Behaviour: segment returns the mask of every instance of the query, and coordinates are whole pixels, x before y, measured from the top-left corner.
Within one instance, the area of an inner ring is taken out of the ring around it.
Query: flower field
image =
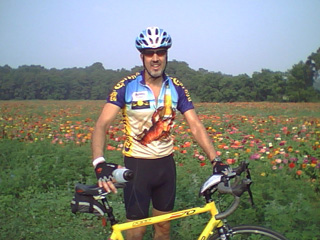
[[[95,181],[90,163],[90,142],[94,124],[103,106],[104,101],[0,101],[0,190],[1,194],[0,209],[6,218],[0,217],[1,222],[7,222],[2,228],[4,239],[39,239],[69,239],[75,239],[75,235],[69,231],[70,227],[75,228],[74,232],[80,232],[84,239],[103,236],[100,230],[92,227],[95,223],[93,218],[83,218],[79,220],[67,212],[73,184],[78,181],[89,182]],[[253,103],[201,103],[195,104],[197,112],[208,132],[218,153],[224,161],[231,165],[237,165],[239,161],[250,161],[255,184],[254,194],[257,200],[257,209],[252,210],[244,203],[242,212],[250,215],[242,216],[240,212],[231,221],[264,225],[287,234],[289,239],[320,239],[318,227],[320,219],[315,209],[320,209],[319,201],[320,187],[320,103]],[[177,165],[178,179],[176,208],[183,208],[201,203],[196,196],[200,184],[211,171],[210,165],[202,151],[193,140],[189,129],[181,114],[178,114],[174,127],[175,158]],[[106,157],[112,161],[120,163],[124,137],[120,114],[107,133]],[[201,221],[197,218],[194,222],[178,223],[173,227],[178,240],[187,230],[192,235],[192,229],[198,230]],[[48,201],[57,207],[52,212],[60,211],[59,221],[50,214],[46,214]],[[29,203],[29,208],[18,215],[23,219],[24,225],[15,218],[16,211],[24,206],[20,200]],[[56,232],[56,236],[45,234],[53,230]],[[61,233],[70,234],[69,238],[61,237]],[[305,222],[310,226],[306,229],[302,227]],[[78,223],[79,227],[72,226],[71,222]],[[19,205],[13,205],[17,198]]]
[[[308,175],[313,182],[319,180],[320,156],[320,104],[316,103],[228,103],[222,104],[206,103],[196,105],[197,111],[213,141],[218,152],[228,164],[235,164],[241,159],[246,159],[262,161],[268,163],[273,170],[287,169],[299,176]],[[67,145],[72,144],[82,145],[90,142],[94,124],[104,102],[88,101],[28,101],[26,102],[1,102],[0,133],[0,139],[6,139],[30,142],[49,141],[53,144]],[[177,120],[174,127],[175,137],[175,151],[184,154],[192,155],[198,160],[201,166],[207,164],[205,157],[200,150],[192,140],[188,127],[181,116]],[[110,151],[122,151],[124,136],[119,116],[118,123],[111,127],[108,133],[109,142],[106,148]]]

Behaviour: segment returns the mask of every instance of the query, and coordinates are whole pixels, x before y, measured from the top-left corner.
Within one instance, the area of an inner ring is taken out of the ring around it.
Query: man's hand
[[[221,174],[221,173],[225,175],[227,175],[232,172],[232,170],[229,165],[222,163],[224,162],[219,161],[215,161],[214,163],[213,161],[213,174]]]
[[[113,191],[111,192],[117,193],[117,190],[112,181],[112,172],[116,169],[118,168],[118,164],[108,163],[104,162],[100,162],[95,168],[95,171],[98,182],[99,187],[103,187],[107,192]]]

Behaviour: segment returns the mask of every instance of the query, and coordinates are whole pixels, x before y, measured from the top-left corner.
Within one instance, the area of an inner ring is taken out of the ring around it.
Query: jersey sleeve
[[[113,88],[107,99],[107,103],[111,103],[116,105],[122,108],[125,106],[125,91],[126,87],[125,80],[122,80],[118,82]]]
[[[191,97],[188,90],[185,87],[178,79],[174,78],[172,79],[175,87],[178,94],[178,98],[177,109],[183,114],[187,111],[191,109],[194,109],[194,105],[193,105]]]

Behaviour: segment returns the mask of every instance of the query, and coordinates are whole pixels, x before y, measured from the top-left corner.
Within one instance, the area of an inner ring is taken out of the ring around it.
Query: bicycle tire
[[[230,227],[228,230],[229,236],[226,238],[229,240],[259,240],[288,240],[282,235],[272,230],[262,227],[258,226],[242,225],[244,226],[240,226]],[[220,237],[218,233],[217,233],[207,239],[210,240],[220,240]]]

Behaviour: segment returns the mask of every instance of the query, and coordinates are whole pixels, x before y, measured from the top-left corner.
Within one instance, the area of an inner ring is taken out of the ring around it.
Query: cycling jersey
[[[176,112],[178,110],[182,113],[194,108],[191,98],[188,91],[178,79],[164,75],[164,80],[157,101],[150,87],[146,85],[142,72],[127,77],[118,82],[114,87],[107,100],[107,102],[117,105],[122,109],[123,120],[125,127],[126,138],[123,150],[123,154],[128,157],[133,157],[149,159],[161,158],[170,155],[173,151],[173,141],[170,130],[173,126]]]

